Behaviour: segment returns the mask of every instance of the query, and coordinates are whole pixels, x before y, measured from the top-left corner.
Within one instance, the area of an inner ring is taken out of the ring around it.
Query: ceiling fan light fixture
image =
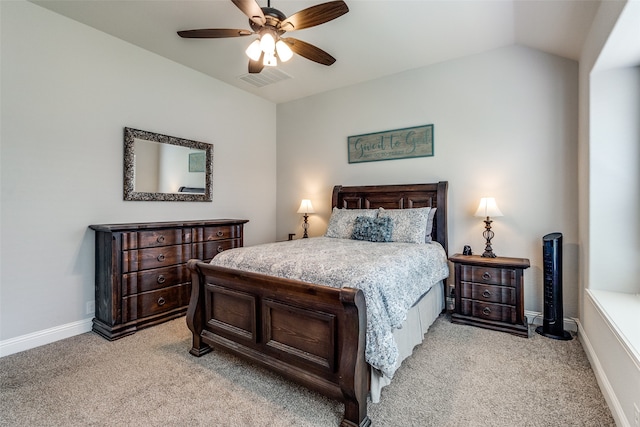
[[[292,50],[289,47],[286,43],[281,40],[277,40],[279,41],[276,44],[276,49],[278,58],[283,62],[286,62],[292,58],[293,54]]]
[[[245,52],[249,58],[253,60],[254,61],[258,61],[261,55],[262,51],[260,41],[261,40],[257,39],[249,45]]]
[[[280,11],[270,7],[270,0],[266,7],[260,7],[257,0],[232,0],[233,4],[248,17],[251,30],[227,28],[211,28],[177,31],[178,35],[183,38],[205,38],[209,39],[238,37],[254,35],[258,36],[258,40],[254,40],[244,51],[250,59],[248,66],[249,74],[259,74],[265,66],[274,67],[280,62],[284,62],[290,60],[294,53],[314,62],[324,65],[332,65],[336,60],[331,55],[315,46],[297,39],[289,37],[283,39],[279,38],[288,31],[298,30],[314,27],[336,19],[350,10],[343,0],[333,0],[303,9],[288,17]]]

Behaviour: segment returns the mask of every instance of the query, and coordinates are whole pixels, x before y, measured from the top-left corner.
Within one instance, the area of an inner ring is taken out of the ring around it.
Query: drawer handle
[[[165,237],[162,235],[161,235],[157,237],[157,242],[159,243],[163,243],[165,241]]]
[[[219,238],[220,237],[224,236],[224,232],[220,230],[218,230],[216,234]]]
[[[218,246],[217,248],[217,252],[220,253],[224,251],[224,248],[222,246]]]
[[[486,307],[482,310],[483,314],[484,314],[488,316],[489,314],[490,316],[491,310],[489,307]]]
[[[164,275],[159,275],[157,279],[157,283],[161,284],[165,283],[166,279]]]
[[[160,263],[161,262],[165,260],[165,256],[163,254],[159,254],[161,255],[158,255],[157,259]]]
[[[166,300],[162,297],[161,296],[158,300],[158,305],[161,306],[165,304],[166,302]]]
[[[488,280],[491,279],[491,276],[489,272],[484,272],[482,276],[482,277],[484,280]]]
[[[483,295],[482,293],[483,297],[488,298],[491,296],[491,292],[487,291],[489,290],[484,290]]]

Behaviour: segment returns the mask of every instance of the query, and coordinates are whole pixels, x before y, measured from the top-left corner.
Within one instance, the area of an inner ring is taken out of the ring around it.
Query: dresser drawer
[[[468,316],[472,316],[479,319],[484,319],[502,322],[516,323],[516,317],[517,311],[516,306],[490,303],[486,303],[479,301],[463,299],[461,302],[461,307],[460,314]]]
[[[461,298],[472,299],[479,301],[491,302],[505,304],[516,305],[516,295],[515,288],[505,286],[489,285],[467,282],[461,282],[460,286],[461,290]]]
[[[229,240],[194,243],[195,251],[194,257],[207,261],[213,258],[219,253],[229,249],[242,246],[242,239],[233,239]]]
[[[122,249],[124,250],[148,248],[149,247],[156,247],[189,243],[191,242],[191,229],[159,229],[161,230],[140,231],[123,233],[122,240]]]
[[[159,314],[188,305],[190,294],[191,284],[182,284],[167,288],[138,294],[123,298],[123,321],[126,322],[150,316]]]
[[[190,244],[181,245],[167,246],[155,248],[150,248],[135,250],[123,251],[122,262],[123,273],[127,273],[132,272],[184,263],[192,258],[192,250]]]
[[[200,242],[221,240],[230,239],[237,239],[242,237],[242,226],[238,225],[222,225],[218,226],[197,228],[193,230],[194,235],[192,240],[195,242]]]
[[[127,296],[142,292],[146,292],[178,284],[186,283],[190,282],[190,275],[188,270],[183,264],[169,267],[160,268],[125,274],[122,279],[123,287],[123,296]]]
[[[461,267],[461,276],[460,280],[464,281],[495,285],[498,284],[505,286],[515,286],[515,270],[504,268],[497,268],[477,266],[471,266],[465,265]]]

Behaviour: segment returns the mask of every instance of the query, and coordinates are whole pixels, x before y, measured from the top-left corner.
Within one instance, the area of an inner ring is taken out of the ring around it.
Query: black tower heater
[[[562,288],[562,233],[552,233],[543,236],[543,255],[544,303],[543,326],[536,327],[536,332],[546,337],[559,340],[572,340],[571,334],[564,330],[563,325],[564,320],[563,311]]]

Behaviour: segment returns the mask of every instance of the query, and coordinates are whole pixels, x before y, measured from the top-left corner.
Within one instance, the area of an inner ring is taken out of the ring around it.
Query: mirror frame
[[[188,201],[211,202],[213,189],[212,182],[213,156],[213,145],[211,144],[130,128],[124,127],[124,201]],[[192,193],[163,193],[141,192],[135,191],[135,156],[134,139],[138,139],[165,144],[169,144],[201,150],[205,151],[206,164],[205,177],[205,190],[204,194]]]

